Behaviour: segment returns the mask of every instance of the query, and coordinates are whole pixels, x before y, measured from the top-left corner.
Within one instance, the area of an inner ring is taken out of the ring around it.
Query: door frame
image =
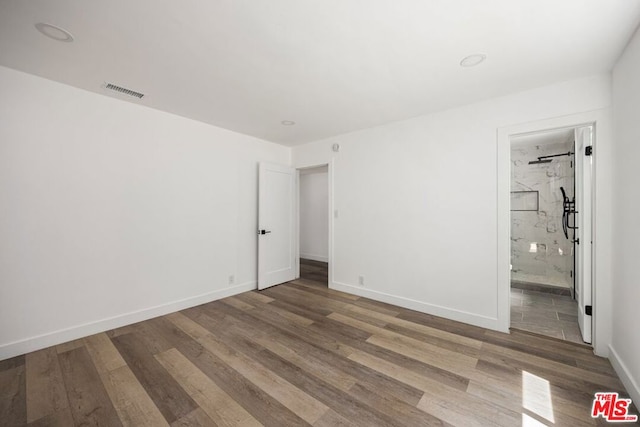
[[[592,324],[592,345],[596,354],[602,356],[608,356],[611,337],[611,278],[610,255],[611,250],[610,197],[607,193],[611,193],[611,165],[607,163],[611,155],[610,144],[606,143],[611,134],[610,123],[610,113],[607,109],[588,112],[502,127],[497,129],[497,318],[498,330],[509,334],[510,322],[510,231],[511,137],[513,136],[557,129],[582,127],[591,125],[594,129],[593,145],[592,210],[592,303],[593,307]]]
[[[328,216],[328,287],[333,289],[333,255],[334,247],[333,243],[334,227],[334,218],[333,177],[333,159],[323,163],[300,166],[294,166],[297,172],[295,196],[296,198],[295,204],[296,208],[295,216],[296,220],[296,257],[297,263],[296,278],[300,277],[300,189],[300,170],[310,169],[327,166],[327,172],[328,190],[327,194]]]

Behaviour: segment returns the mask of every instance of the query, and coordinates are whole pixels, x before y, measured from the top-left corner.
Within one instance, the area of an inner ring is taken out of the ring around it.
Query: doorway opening
[[[510,327],[581,344],[591,344],[591,247],[591,213],[592,194],[590,149],[593,137],[593,125],[541,131],[510,136],[511,188],[510,211]]]
[[[299,169],[299,228],[300,280],[309,285],[328,287],[329,255],[329,180],[328,165],[323,165],[303,169]]]

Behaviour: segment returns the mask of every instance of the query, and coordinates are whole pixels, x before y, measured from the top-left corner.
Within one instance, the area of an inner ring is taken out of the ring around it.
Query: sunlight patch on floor
[[[522,427],[548,427],[547,425],[524,413],[522,415]]]
[[[523,401],[522,403],[524,408],[552,423],[555,423],[553,412],[553,408],[549,381],[526,371],[522,371],[522,384],[523,392],[522,397]],[[523,425],[544,425],[533,419],[537,424],[525,424],[525,414],[523,414]]]

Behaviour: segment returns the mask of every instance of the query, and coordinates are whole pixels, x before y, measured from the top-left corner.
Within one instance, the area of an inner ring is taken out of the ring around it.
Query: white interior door
[[[576,165],[575,173],[576,217],[577,226],[576,237],[579,241],[576,245],[575,269],[576,275],[576,299],[578,303],[578,321],[583,339],[587,344],[592,342],[592,315],[587,314],[587,307],[592,307],[592,156],[586,156],[585,150],[592,145],[593,127],[590,126],[576,129],[575,159]]]
[[[297,223],[296,214],[296,207],[297,171],[289,167],[275,164],[259,163],[259,170],[258,241],[258,289],[262,289],[292,280],[296,278],[296,263],[297,240],[296,227]]]

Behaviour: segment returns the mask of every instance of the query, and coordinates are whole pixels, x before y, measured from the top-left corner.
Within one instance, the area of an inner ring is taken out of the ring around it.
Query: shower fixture
[[[569,239],[569,230],[575,230],[579,228],[576,225],[575,215],[577,214],[576,207],[575,196],[570,200],[565,191],[565,190],[561,185],[560,189],[562,194],[563,200],[563,214],[562,221],[563,231],[566,238]],[[579,239],[575,239],[575,234],[573,242],[579,243]],[[573,221],[570,220],[573,216]],[[571,222],[573,222],[574,225],[571,225]]]
[[[570,152],[565,153],[550,155],[538,157],[537,160],[531,161],[530,160],[528,164],[537,164],[550,163],[554,157],[558,157],[567,156],[573,155],[575,153],[568,151]]]
[[[551,159],[543,159],[539,158],[538,160],[533,161],[529,161],[528,165],[534,164],[538,164],[549,163],[553,160]]]

